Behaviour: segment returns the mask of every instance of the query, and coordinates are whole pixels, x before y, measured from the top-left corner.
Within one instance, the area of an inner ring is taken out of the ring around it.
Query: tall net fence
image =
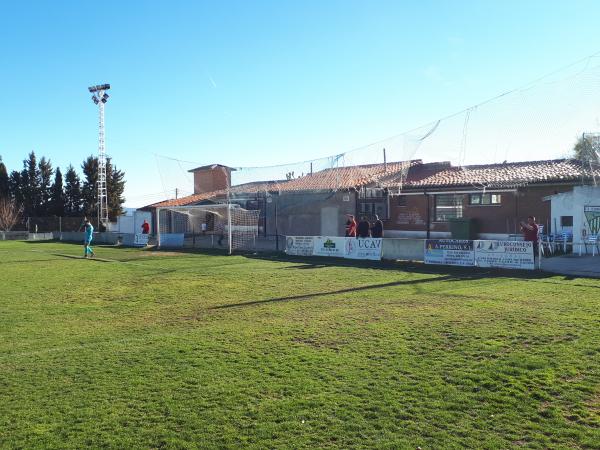
[[[277,190],[282,183],[331,170],[328,181],[332,189],[345,189],[347,182],[347,173],[339,169],[366,166],[378,166],[362,168],[364,175],[377,184],[383,184],[400,192],[405,184],[410,161],[444,162],[463,171],[477,170],[477,165],[497,163],[564,158],[572,158],[574,144],[585,132],[597,147],[599,140],[596,131],[600,131],[600,55],[596,54],[487,101],[413,129],[359,148],[347,150],[342,149],[329,157],[277,165],[256,167],[237,167],[235,162],[228,165],[236,170],[231,173],[231,182],[233,186],[257,182],[268,182],[269,189]],[[172,196],[175,191],[181,196],[193,194],[193,176],[189,170],[212,161],[189,161],[156,154],[157,166],[165,195]],[[476,185],[494,186],[501,182],[489,174],[480,173]]]
[[[576,178],[583,184],[596,185],[600,177],[599,153],[600,109],[600,52],[488,100],[388,138],[354,149],[333,149],[331,156],[298,162],[254,167],[240,167],[233,161],[215,161],[201,155],[191,161],[166,155],[154,154],[165,199],[162,206],[172,206],[232,203],[243,210],[256,212],[257,236],[264,237],[295,233],[295,226],[301,221],[303,234],[344,234],[346,218],[352,215],[375,221],[375,216],[415,226],[427,221],[443,221],[456,216],[462,199],[440,198],[436,217],[430,218],[409,208],[393,217],[390,210],[405,205],[405,195],[442,186],[455,186],[482,194],[469,200],[490,204],[500,200],[501,192],[517,190],[553,177],[559,180]],[[577,141],[589,142],[590,152],[577,152]],[[516,216],[505,228],[514,232],[519,225]],[[198,230],[199,224],[187,218],[186,227]]]
[[[78,217],[34,216],[26,216],[18,218],[19,220],[12,229],[14,231],[27,231],[33,233],[58,232],[62,231],[64,232],[81,231],[84,224],[85,216]],[[98,230],[97,223],[97,218],[92,218],[91,221],[96,230]]]

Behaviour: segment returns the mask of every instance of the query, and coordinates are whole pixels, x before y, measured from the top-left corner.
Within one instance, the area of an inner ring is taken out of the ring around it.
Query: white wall
[[[572,231],[573,235],[573,239],[575,243],[580,242],[583,234],[583,229],[588,235],[590,232],[587,221],[584,214],[584,206],[600,206],[600,187],[592,186],[575,186],[573,191],[557,194],[551,196],[551,225],[553,233],[559,233],[563,231]],[[561,216],[573,216],[573,229],[561,227]]]
[[[321,236],[337,236],[339,231],[339,207],[335,206],[326,206],[321,208]]]
[[[111,223],[108,228],[111,232],[134,234],[137,233],[141,233],[141,227],[145,219],[151,225],[151,213],[149,212],[136,210],[130,215],[124,215],[117,217],[117,223]],[[154,232],[151,228],[150,233]]]

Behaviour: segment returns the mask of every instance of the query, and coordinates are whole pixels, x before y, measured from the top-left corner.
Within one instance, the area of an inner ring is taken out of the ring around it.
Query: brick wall
[[[546,186],[527,186],[519,189],[515,192],[501,192],[502,200],[500,205],[487,205],[483,206],[469,205],[469,194],[461,194],[463,201],[463,217],[476,220],[478,233],[495,233],[508,234],[519,233],[519,221],[526,221],[527,216],[534,215],[538,223],[546,226],[550,225],[550,202],[542,200],[545,197],[556,193],[569,191],[573,190],[573,185],[550,185]],[[427,231],[427,195],[407,195],[401,197],[402,201],[397,197],[390,197],[390,220],[386,221],[385,226],[387,230],[410,231]],[[435,221],[435,204],[433,193],[430,197],[430,232],[449,232],[449,223]]]
[[[538,224],[549,226],[553,229],[554,225],[550,223],[551,220],[550,201],[542,201],[543,197],[558,193],[572,191],[573,185],[552,185],[544,186],[526,187],[519,192],[517,211],[518,215],[521,220],[526,220],[527,216],[531,215],[535,216]]]
[[[393,230],[412,231],[425,231],[427,222],[427,199],[425,195],[406,195],[408,196],[394,197],[390,197],[390,219],[384,222],[385,229]]]
[[[218,166],[213,169],[205,169],[194,171],[194,194],[198,194],[208,192],[225,189],[230,185],[230,169]]]

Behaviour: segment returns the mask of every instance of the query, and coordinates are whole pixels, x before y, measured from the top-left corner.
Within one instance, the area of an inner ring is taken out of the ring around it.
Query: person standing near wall
[[[535,220],[535,216],[528,216],[527,223],[522,222],[520,223],[521,229],[522,234],[523,232],[524,240],[529,242],[533,242],[534,257],[538,257],[538,239],[539,227]]]
[[[146,220],[145,219],[142,225],[141,224],[142,234],[149,234],[150,228],[150,226]]]
[[[357,224],[353,215],[348,215],[348,220],[346,223],[346,237],[356,237]]]
[[[383,224],[378,215],[375,215],[375,221],[371,228],[371,236],[374,238],[383,238]]]
[[[370,225],[365,216],[363,216],[356,229],[356,233],[358,238],[366,238],[370,237]]]

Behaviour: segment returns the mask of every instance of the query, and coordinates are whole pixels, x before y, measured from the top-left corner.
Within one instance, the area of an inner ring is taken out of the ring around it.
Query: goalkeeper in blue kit
[[[84,257],[87,258],[88,254],[92,257],[96,256],[91,247],[91,243],[93,238],[93,233],[94,229],[92,225],[87,218],[84,225]]]

